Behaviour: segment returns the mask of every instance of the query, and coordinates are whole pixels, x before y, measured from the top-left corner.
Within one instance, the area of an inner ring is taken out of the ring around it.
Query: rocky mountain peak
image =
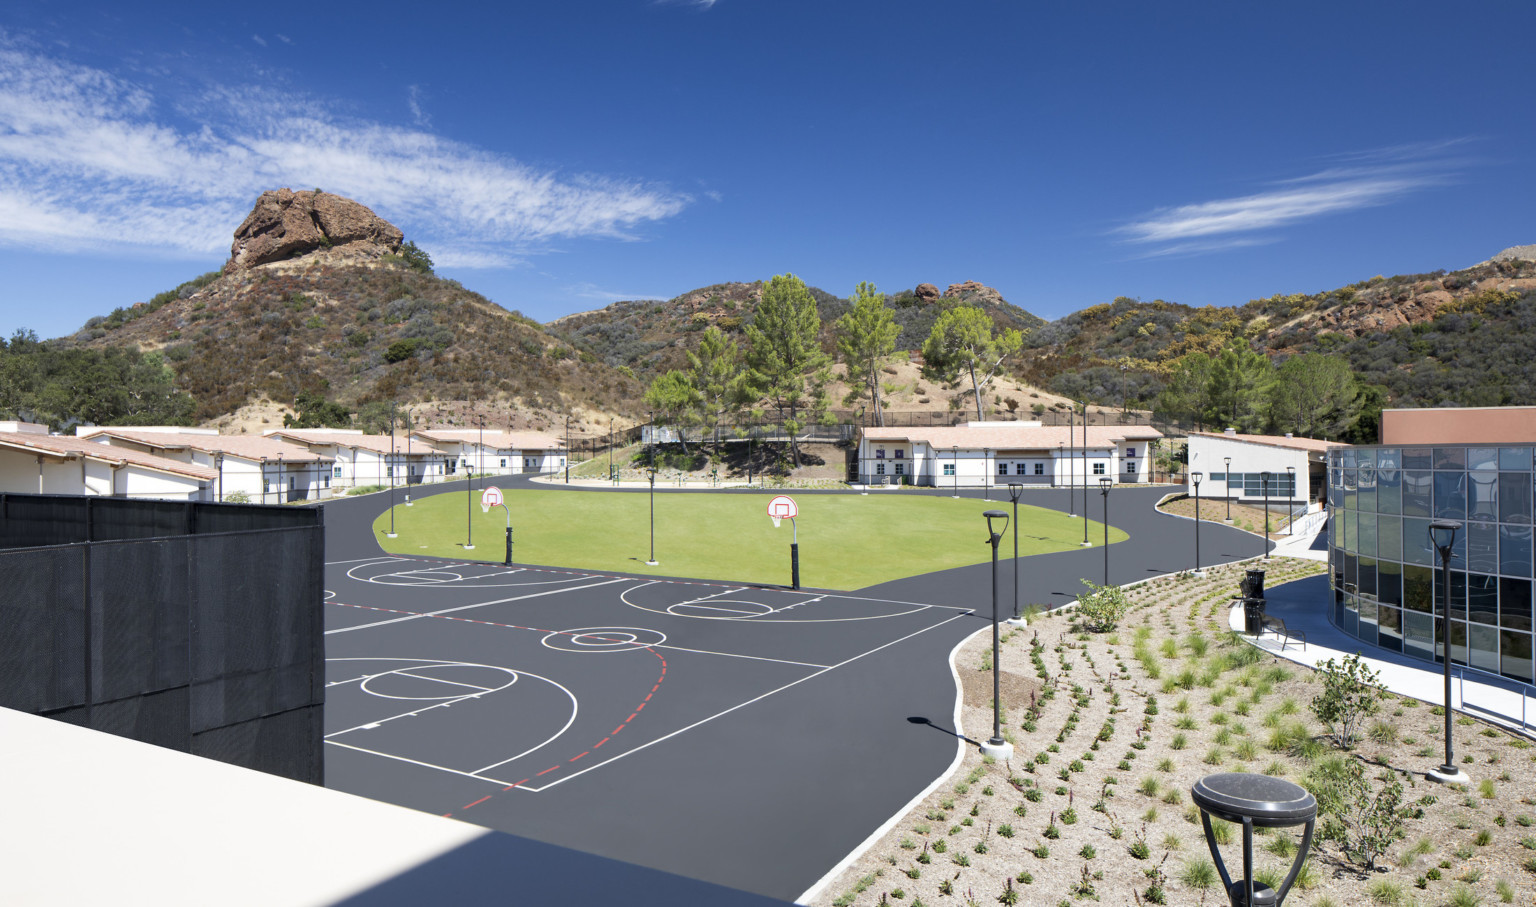
[[[294,191],[284,188],[263,192],[242,224],[235,231],[229,260],[223,268],[226,273],[293,258],[322,249],[341,247],[373,257],[399,251],[404,233],[363,205],[342,196],[315,190]]]

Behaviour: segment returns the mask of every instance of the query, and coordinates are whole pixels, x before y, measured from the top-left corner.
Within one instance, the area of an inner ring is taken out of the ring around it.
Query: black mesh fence
[[[319,510],[308,508],[128,499],[107,497],[0,493],[0,548],[35,547],[85,542],[273,529],[319,525]]]
[[[100,499],[83,506],[80,499],[5,494],[0,502],[5,538],[43,535],[51,547],[0,549],[0,705],[313,783],[323,782],[321,716],[324,693],[323,616],[323,527],[319,510],[223,505],[152,502]],[[146,539],[144,524],[175,530]],[[58,541],[71,536],[94,536],[98,541]]]

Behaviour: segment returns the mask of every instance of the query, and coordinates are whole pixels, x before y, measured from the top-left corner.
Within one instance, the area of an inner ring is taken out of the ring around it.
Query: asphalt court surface
[[[400,557],[381,557],[327,565],[327,738],[332,784],[374,797],[386,786],[394,802],[502,828],[485,807],[490,798],[540,796],[645,749],[686,744],[686,731],[751,706],[781,690],[811,683],[865,656],[971,615],[970,609],[856,595],[637,578]],[[358,760],[374,763],[360,773]]]

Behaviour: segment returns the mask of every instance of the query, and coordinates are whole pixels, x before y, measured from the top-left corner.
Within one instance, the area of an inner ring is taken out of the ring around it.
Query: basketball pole
[[[791,550],[792,572],[792,590],[800,590],[799,556],[797,526],[795,517],[790,517],[792,528],[792,541]]]

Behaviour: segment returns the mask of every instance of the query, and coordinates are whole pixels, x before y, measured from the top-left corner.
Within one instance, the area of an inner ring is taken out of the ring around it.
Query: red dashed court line
[[[661,662],[661,672],[651,691],[610,735],[604,738],[589,749],[570,759],[565,764],[557,764],[538,773],[534,777],[539,777],[554,772],[579,759],[605,744],[626,727],[643,709],[656,693],[666,677],[667,663],[663,654],[651,647],[640,647],[657,657]],[[357,605],[333,601],[328,603],[340,606],[400,614],[425,616],[441,619],[482,625],[575,637],[583,634],[543,629],[505,623],[443,615],[429,614],[365,605]],[[470,809],[492,798],[492,793],[462,807],[461,811]],[[505,787],[501,791],[507,791],[524,784],[533,779],[529,778]],[[443,817],[452,817],[453,813],[445,813]]]

